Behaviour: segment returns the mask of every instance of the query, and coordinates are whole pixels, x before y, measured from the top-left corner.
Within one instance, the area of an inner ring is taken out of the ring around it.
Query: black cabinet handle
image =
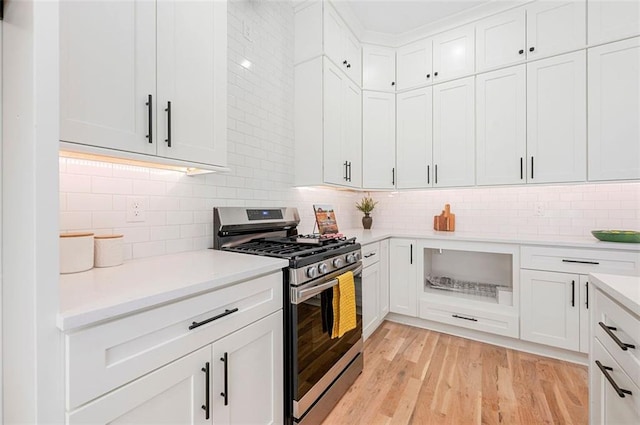
[[[574,307],[575,307],[575,280],[572,280],[571,284],[572,288],[572,293],[571,306]]]
[[[531,156],[531,179],[535,178],[534,177],[534,158],[535,157]]]
[[[391,86],[395,86],[395,82],[391,82]]]
[[[617,328],[615,327],[605,325],[603,322],[599,322],[599,326],[605,330],[605,331],[614,341],[620,348],[621,350],[626,351],[630,348],[635,349],[635,345],[622,342],[612,331],[617,331]]]
[[[224,368],[224,391],[219,394],[223,397],[224,397],[224,405],[227,406],[228,404],[228,354],[226,351],[223,356],[219,360],[223,362]]]
[[[392,168],[392,185],[395,185],[395,168]]]
[[[168,145],[170,148],[172,144],[171,139],[171,101],[167,101],[167,107],[164,112],[167,112],[167,139],[165,139],[165,141]]]
[[[621,389],[613,379],[607,371],[613,371],[613,368],[602,365],[601,361],[596,360],[595,362],[599,369],[605,376],[608,381],[617,393],[620,398],[625,398],[625,394],[632,395],[631,391],[625,389]]]
[[[210,398],[210,363],[206,361],[205,367],[200,370],[205,373],[205,404],[201,406],[204,411],[205,409],[205,419],[209,420],[210,416],[210,406],[209,402]]]
[[[343,63],[343,65],[347,65],[348,61],[346,60],[344,60]]]
[[[524,54],[524,50],[522,49],[520,49],[519,52],[520,55]]]
[[[434,76],[438,76],[438,72],[434,72]]]
[[[529,52],[532,52],[536,49],[534,47],[530,47],[529,50]]]
[[[413,264],[413,244],[410,244],[410,264]]]
[[[437,184],[438,184],[438,168],[436,163],[435,166],[435,179],[434,183]]]
[[[427,74],[426,77],[428,80],[431,76],[431,74]]]
[[[376,254],[377,253],[373,252],[369,254],[365,254],[364,257],[365,258],[369,258],[376,255]]]
[[[462,316],[455,314],[453,314],[452,317],[460,319],[462,319],[470,321],[477,322],[478,320],[474,318],[471,318]]]
[[[585,303],[586,309],[589,309],[589,282],[586,282],[585,285],[585,292],[586,298]]]
[[[573,260],[563,259],[562,262],[567,263],[587,264],[594,265],[598,265],[601,263],[594,261],[589,261],[577,260]]]
[[[523,166],[523,157],[520,157],[520,177],[521,181],[523,178],[523,174],[524,176],[523,171],[524,171]]]
[[[230,310],[225,308],[225,312],[205,320],[201,322],[192,322],[192,324],[187,328],[190,330],[194,329],[201,326],[229,315],[238,311],[238,307]]]
[[[427,184],[430,184],[430,165],[427,165]]]
[[[347,167],[348,161],[345,161],[343,165],[344,165],[344,175],[343,177],[345,181],[348,181],[348,174]]]
[[[152,101],[152,96],[153,95],[149,94],[148,99],[145,105],[148,107],[148,133],[146,137],[148,139],[148,143],[153,143],[153,130]]]
[[[347,167],[348,174],[347,181],[351,182],[352,178],[352,164],[349,160]]]
[[[347,68],[351,68],[351,64],[347,64],[346,66]]]

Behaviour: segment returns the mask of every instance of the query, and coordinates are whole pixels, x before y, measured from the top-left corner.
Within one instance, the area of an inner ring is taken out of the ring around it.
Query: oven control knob
[[[324,274],[327,273],[328,269],[327,265],[324,263],[322,263],[318,265],[318,270],[320,274]]]
[[[343,258],[335,258],[332,263],[334,267],[335,268],[339,268],[343,266],[344,262],[342,259]]]
[[[316,267],[309,267],[308,269],[307,267],[306,273],[307,277],[311,278],[315,278],[317,275],[317,271]]]
[[[346,256],[346,260],[348,264],[355,263],[357,261],[356,256],[355,254],[349,254]]]

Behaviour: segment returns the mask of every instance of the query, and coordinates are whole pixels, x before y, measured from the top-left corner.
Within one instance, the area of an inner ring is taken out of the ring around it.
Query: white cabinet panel
[[[583,275],[579,275],[579,283],[580,287],[577,292],[579,295],[579,319],[580,323],[579,327],[580,331],[580,336],[579,351],[585,353],[589,353],[590,338],[589,323],[589,310],[593,305],[590,299],[590,287],[589,276]]]
[[[389,239],[386,239],[380,242],[380,258],[379,262],[380,266],[380,319],[383,320],[389,312],[389,282],[390,274],[389,257],[390,247]]]
[[[346,72],[348,76],[360,86],[362,83],[362,57],[360,41],[345,27],[344,33],[345,53],[345,57],[348,62],[346,65]]]
[[[526,57],[525,49],[526,45],[525,40],[525,9],[517,9],[512,11],[507,12],[479,21],[476,26],[476,70],[479,72],[506,65],[515,64],[523,61]]]
[[[475,181],[475,145],[474,138],[475,134],[474,111],[474,76],[446,83],[435,85],[433,89],[433,150],[434,172],[434,186],[444,187],[473,185]]]
[[[454,30],[448,31],[437,36],[433,40],[433,75],[434,83],[442,82],[448,80],[468,75],[473,73],[475,69],[475,29],[473,25],[469,25]]]
[[[524,183],[526,148],[526,96],[525,65],[521,65],[483,74],[479,74],[476,79],[476,103],[477,125],[476,143],[477,155],[477,185],[483,185]]]
[[[578,275],[541,271],[521,270],[521,338],[528,341],[544,344],[571,350],[578,351],[580,334],[579,327],[580,323],[579,290],[579,283],[580,279]]]
[[[324,86],[323,90],[324,100],[324,142],[323,146],[324,158],[324,181],[328,183],[339,184],[344,184],[346,177],[346,166],[342,153],[341,146],[343,130],[343,116],[344,112],[343,93],[344,76],[336,66],[325,60],[324,67]]]
[[[395,62],[395,49],[376,46],[363,46],[363,88],[367,90],[374,90],[395,91],[396,71]]]
[[[527,7],[527,54],[529,59],[540,58],[581,48],[586,45],[586,0],[571,0],[569,1],[537,1]]]
[[[589,180],[640,179],[640,37],[624,41],[600,46],[588,50],[588,91],[589,95],[588,114],[588,123],[589,137],[588,142]]]
[[[417,258],[418,252],[415,240],[401,239],[394,238],[390,240],[390,252],[389,263],[390,271],[389,284],[389,298],[390,312],[402,314],[413,317],[417,316]]]
[[[588,3],[588,44],[593,45],[613,41],[640,34],[640,2],[633,0],[590,0]]]
[[[360,86],[361,80],[362,63],[360,43],[348,28],[334,8],[327,2],[323,2],[324,12],[324,53],[336,64],[354,81]]]
[[[422,40],[399,48],[397,52],[397,86],[398,90],[411,88],[433,82],[432,67],[432,39],[428,40]]]
[[[226,85],[226,37],[221,38],[219,28],[226,28],[226,2],[192,2],[160,1],[157,5],[158,39],[158,122],[157,143],[159,156],[211,164],[226,164],[226,106],[227,102]]]
[[[109,1],[60,2],[60,140],[138,153],[155,154],[158,141],[155,135],[155,112],[149,123],[148,95],[153,95],[151,109],[156,112],[156,76],[156,32],[155,3],[144,1],[113,2]],[[148,139],[150,125],[152,142]]]
[[[348,164],[346,185],[352,187],[362,187],[362,100],[361,91],[358,86],[348,80],[344,89],[344,101],[345,109],[343,118],[344,122],[344,132],[342,144],[344,155]]]
[[[381,313],[379,308],[380,302],[380,286],[381,282],[380,269],[380,263],[376,263],[363,269],[362,276],[362,303],[363,337],[365,340],[373,333],[381,319],[380,315]]]
[[[363,96],[363,187],[374,189],[395,188],[395,94],[364,91]]]
[[[432,185],[432,99],[433,95],[431,86],[397,95],[397,138],[396,145],[397,179],[396,183],[398,188],[417,188],[428,187]]]
[[[531,183],[582,181],[586,179],[586,74],[585,51],[579,51],[574,53],[558,56],[527,64],[527,137],[528,165],[527,181]]]

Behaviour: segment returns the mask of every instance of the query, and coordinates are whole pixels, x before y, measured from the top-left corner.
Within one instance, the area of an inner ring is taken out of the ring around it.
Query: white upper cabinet
[[[496,68],[497,67],[519,63],[526,59],[525,22],[525,11],[522,7],[515,10],[506,12],[480,21],[476,24],[476,68],[478,72]]]
[[[428,39],[412,43],[402,47],[397,50],[397,89],[401,90],[432,83],[434,79],[432,69],[432,40]]]
[[[475,34],[473,25],[469,25],[449,31],[448,31],[433,38],[433,82],[436,83],[472,74],[475,68]]]
[[[396,161],[397,165],[396,178],[396,188],[418,188],[431,187],[433,183],[432,148],[432,100],[433,96],[431,87],[425,87],[397,95],[397,120]]]
[[[528,161],[527,182],[538,183],[584,181],[586,177],[586,56],[584,50],[572,53],[527,63],[527,145]]]
[[[589,94],[588,115],[588,155],[589,163],[588,170],[589,180],[640,179],[640,37],[588,49],[588,90]]]
[[[129,1],[125,2],[96,1],[92,2],[62,2],[60,9],[60,67],[61,141],[118,151],[124,156],[128,153],[149,155],[151,159],[161,157],[198,164],[217,166],[226,166],[227,90],[226,2]]]
[[[155,154],[158,141],[155,136],[156,86],[156,26],[155,3],[144,1],[113,2],[109,1],[78,2],[62,1],[60,7],[60,138],[64,141],[137,153]],[[151,106],[146,104],[151,96]],[[114,31],[116,23],[118,30]]]
[[[529,59],[535,59],[583,48],[586,44],[586,7],[585,0],[571,0],[567,1],[537,1],[526,7],[527,19],[527,54]]]
[[[477,126],[476,130],[477,170],[477,185],[517,184],[525,182],[526,169],[525,165],[526,149],[526,93],[525,64],[483,74],[479,74],[476,79],[476,108]]]
[[[391,93],[364,91],[362,111],[363,125],[362,135],[363,143],[363,187],[370,189],[390,189],[395,187],[396,180],[395,149],[395,125],[396,121],[395,100],[395,94]]]
[[[390,91],[395,92],[396,78],[395,53],[395,49],[370,45],[365,45],[363,48],[363,88],[367,90]]]
[[[475,184],[475,159],[474,86],[474,76],[450,82],[433,86],[433,151],[434,173],[434,186],[439,187],[468,186]]]
[[[588,44],[594,45],[617,40],[637,35],[640,35],[640,2],[633,0],[616,0],[598,1],[588,1]]]

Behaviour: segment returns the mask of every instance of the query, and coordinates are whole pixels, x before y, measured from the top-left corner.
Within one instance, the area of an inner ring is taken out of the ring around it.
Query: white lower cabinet
[[[377,329],[382,322],[389,311],[389,240],[368,244],[362,247],[363,264],[362,281],[362,298],[363,336],[365,340]]]
[[[394,238],[390,240],[389,253],[389,264],[390,268],[389,285],[389,311],[393,313],[398,313],[413,317],[417,317],[417,263],[416,259],[417,249],[417,241],[409,239],[398,239]]]

